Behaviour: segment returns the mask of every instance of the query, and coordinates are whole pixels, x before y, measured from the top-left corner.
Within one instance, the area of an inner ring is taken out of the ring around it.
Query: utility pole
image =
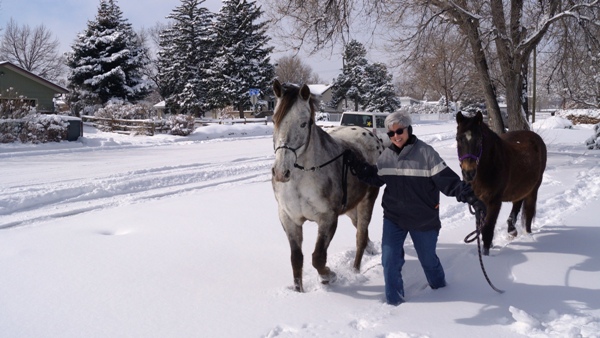
[[[537,48],[534,48],[533,53],[533,82],[532,97],[532,125],[535,121],[536,103],[536,70],[537,72],[536,66],[537,52]]]

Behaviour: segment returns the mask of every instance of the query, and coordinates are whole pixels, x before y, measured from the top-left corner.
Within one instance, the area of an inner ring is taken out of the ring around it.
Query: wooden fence
[[[82,120],[85,125],[90,125],[102,130],[103,129],[118,133],[129,134],[134,133],[148,135],[150,136],[156,133],[164,133],[168,132],[168,128],[165,128],[164,123],[159,121],[147,120],[129,120],[125,119],[103,118],[101,117],[81,115]]]
[[[118,133],[129,134],[134,133],[152,136],[156,133],[169,133],[169,127],[165,124],[163,120],[135,120],[119,119],[105,118],[93,116],[87,116],[85,115],[81,117],[84,124],[92,126],[102,130],[103,129]],[[266,125],[271,119],[267,117],[262,118],[247,118],[225,119],[211,119],[201,118],[195,119],[194,127],[199,127],[211,124],[222,124],[227,125],[236,124],[263,123]]]
[[[261,118],[238,118],[230,119],[232,118],[222,119],[212,119],[204,118],[196,119],[196,125],[221,124],[229,125],[234,124],[240,124],[257,123],[261,123],[266,124],[271,121],[271,117],[265,117]]]

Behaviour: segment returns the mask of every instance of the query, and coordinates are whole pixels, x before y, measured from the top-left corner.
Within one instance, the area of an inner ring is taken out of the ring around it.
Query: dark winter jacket
[[[401,149],[392,144],[379,157],[376,166],[372,166],[358,178],[367,183],[376,186],[386,185],[382,198],[384,217],[392,221],[403,229],[410,230],[424,231],[437,229],[441,227],[439,213],[440,191],[448,196],[457,196],[457,199],[462,201],[464,194],[472,193],[470,187],[449,167],[432,147],[412,135],[405,146]]]

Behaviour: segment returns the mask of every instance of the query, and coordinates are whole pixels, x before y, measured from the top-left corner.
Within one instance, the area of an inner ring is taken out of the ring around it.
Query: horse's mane
[[[284,83],[282,86],[282,96],[279,103],[273,116],[273,122],[275,127],[278,127],[286,114],[287,114],[296,102],[300,93],[301,87],[294,84],[288,83]],[[318,104],[318,100],[311,93],[309,101],[309,104],[311,112],[311,121],[315,121],[315,111]]]
[[[490,128],[486,123],[483,122],[479,125],[481,125],[482,136],[489,141],[488,144],[491,142],[495,144],[498,143],[502,143],[502,140],[499,135]]]

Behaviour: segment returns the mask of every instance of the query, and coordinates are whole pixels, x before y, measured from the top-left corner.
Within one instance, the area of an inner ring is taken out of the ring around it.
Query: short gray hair
[[[384,124],[389,131],[393,124],[398,124],[404,127],[409,127],[412,123],[412,121],[410,115],[406,112],[399,111],[391,113],[386,117]]]

